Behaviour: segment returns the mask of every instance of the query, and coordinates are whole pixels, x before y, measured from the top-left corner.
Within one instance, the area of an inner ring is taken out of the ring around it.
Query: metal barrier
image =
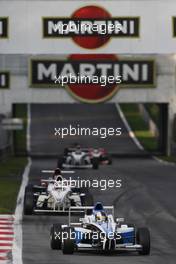
[[[5,116],[4,115],[0,115],[0,160],[5,159],[8,155],[12,153],[12,137],[10,132],[3,129],[2,124],[1,125],[2,120]]]

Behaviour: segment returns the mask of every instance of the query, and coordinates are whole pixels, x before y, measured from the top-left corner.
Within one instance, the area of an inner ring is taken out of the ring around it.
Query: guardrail
[[[12,151],[11,146],[10,144],[4,147],[0,148],[0,161],[4,159],[9,155],[10,155]]]
[[[2,125],[2,121],[4,118],[4,116],[2,115],[0,115],[0,160],[5,159],[8,155],[12,153],[12,135],[11,137],[9,130],[7,133],[7,131],[3,129]]]

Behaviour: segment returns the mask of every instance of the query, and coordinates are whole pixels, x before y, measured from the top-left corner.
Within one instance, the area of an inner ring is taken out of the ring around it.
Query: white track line
[[[32,159],[28,158],[28,163],[24,171],[21,184],[20,189],[17,200],[17,205],[15,211],[14,231],[14,241],[12,250],[12,254],[13,264],[23,264],[22,255],[22,250],[23,246],[22,241],[22,223],[21,225],[23,214],[23,208],[24,196],[25,188],[28,182],[28,177],[31,165],[31,160]],[[30,150],[30,135],[31,115],[31,111],[30,104],[28,104],[27,109],[27,143],[26,141],[27,147],[27,151],[29,154]]]
[[[0,253],[0,258],[3,258],[5,260],[7,260],[7,253]],[[0,260],[1,262],[1,259]]]
[[[14,236],[14,234],[0,234],[0,240],[1,242],[1,238],[7,237],[8,239],[8,237],[11,238],[9,237],[13,238]]]
[[[3,252],[5,253],[0,252],[0,257],[6,257],[7,252]]]
[[[164,160],[161,159],[155,156],[152,156],[152,158],[158,162],[163,164],[166,165],[176,166],[176,163]]]
[[[0,224],[6,223],[13,224],[14,219],[11,220],[7,219],[2,219],[1,221],[0,219]]]
[[[6,250],[11,251],[12,250],[12,246],[4,246],[0,248],[2,249],[0,250]]]
[[[121,119],[123,122],[127,130],[130,137],[140,150],[144,150],[143,146],[142,146],[136,137],[130,126],[127,121],[127,120],[122,111],[119,105],[119,104],[116,103],[115,105],[118,112],[121,118]]]

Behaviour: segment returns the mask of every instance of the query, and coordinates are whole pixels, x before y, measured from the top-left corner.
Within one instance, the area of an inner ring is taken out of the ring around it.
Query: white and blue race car
[[[63,254],[72,254],[76,251],[99,251],[108,253],[118,251],[135,251],[142,255],[148,255],[150,252],[150,234],[148,228],[138,228],[137,231],[133,225],[128,225],[123,223],[124,219],[118,218],[114,221],[114,206],[105,206],[103,207],[101,203],[97,203],[94,207],[88,206],[80,207],[79,210],[85,210],[86,212],[83,218],[80,218],[80,223],[71,223],[71,210],[75,211],[75,207],[69,207],[69,224],[67,225],[54,224],[51,228],[50,235],[50,244],[52,249],[62,249]],[[110,213],[107,213],[109,209]]]

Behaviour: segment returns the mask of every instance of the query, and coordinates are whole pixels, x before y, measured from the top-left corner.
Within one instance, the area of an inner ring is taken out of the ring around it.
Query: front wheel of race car
[[[50,245],[51,249],[56,250],[56,249],[60,250],[61,249],[62,241],[62,229],[60,224],[53,224],[52,228],[51,226],[50,235]]]
[[[92,162],[91,160],[93,169],[98,169],[99,167],[99,159],[97,158],[92,158]]]
[[[27,215],[32,215],[34,206],[34,198],[33,191],[33,187],[32,185],[28,185],[28,187],[27,185],[25,189],[24,202],[24,214]]]
[[[65,228],[64,231],[64,236],[65,234],[67,235],[65,239],[63,241],[62,248],[63,254],[68,254],[70,255],[74,253],[75,245],[74,232],[74,228],[67,227],[69,228]]]
[[[137,231],[136,237],[137,241],[137,243],[141,245],[142,246],[142,250],[139,251],[139,254],[142,255],[149,255],[150,253],[150,233],[148,229],[149,228],[139,228]]]

